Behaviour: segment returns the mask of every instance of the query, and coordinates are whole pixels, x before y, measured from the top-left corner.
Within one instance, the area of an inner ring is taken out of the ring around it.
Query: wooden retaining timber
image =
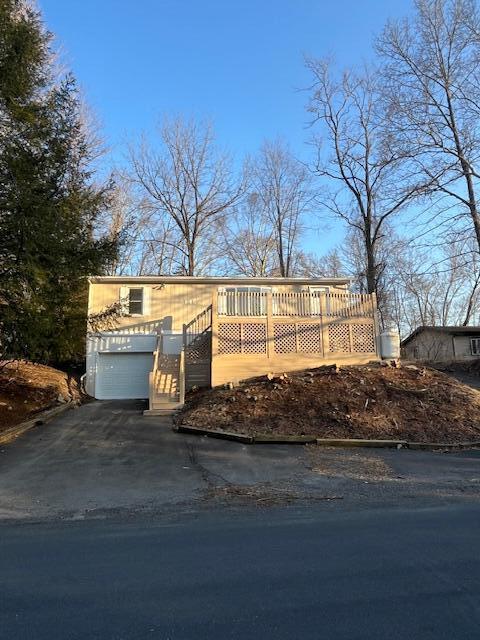
[[[0,434],[0,445],[7,444],[27,431],[33,428],[47,423],[64,413],[66,411],[78,406],[78,403],[72,401],[40,412],[28,420],[2,431]]]

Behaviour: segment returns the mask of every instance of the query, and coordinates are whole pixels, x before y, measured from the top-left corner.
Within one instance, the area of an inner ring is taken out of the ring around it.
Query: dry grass
[[[307,446],[307,454],[310,460],[312,472],[328,477],[345,478],[355,480],[371,482],[381,482],[399,478],[390,466],[375,452],[355,451],[349,449],[327,448],[314,445]]]
[[[224,486],[211,487],[204,493],[204,499],[223,503],[243,505],[254,505],[260,507],[264,507],[290,504],[294,502],[305,498],[324,501],[338,500],[343,498],[343,496],[331,495],[315,495],[307,496],[294,490],[281,488],[266,484],[249,486],[228,484]]]

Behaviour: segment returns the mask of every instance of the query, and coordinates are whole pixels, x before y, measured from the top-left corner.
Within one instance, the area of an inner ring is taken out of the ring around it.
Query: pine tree
[[[59,80],[55,79],[54,54],[51,35],[44,27],[39,12],[24,0],[0,0],[0,344],[7,357],[21,357],[44,362],[61,362],[79,357],[83,350],[86,315],[86,275],[101,272],[115,253],[114,243],[95,234],[96,220],[108,204],[110,185],[97,185],[91,165],[96,151],[82,116],[81,100],[74,78],[70,73]]]

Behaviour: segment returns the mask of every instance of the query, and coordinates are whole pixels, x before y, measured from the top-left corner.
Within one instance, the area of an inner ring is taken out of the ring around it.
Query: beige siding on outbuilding
[[[453,343],[453,339],[451,335],[429,330],[425,330],[412,338],[405,346],[403,350],[405,358],[410,360],[439,361],[439,362],[454,360]]]
[[[403,357],[409,360],[415,360],[437,362],[466,361],[478,359],[478,355],[472,355],[471,350],[471,338],[480,337],[480,333],[460,336],[461,335],[453,335],[449,332],[435,331],[426,329],[413,336],[402,349]]]
[[[465,361],[478,359],[478,355],[472,355],[471,350],[471,343],[470,341],[472,337],[480,337],[480,333],[479,336],[455,336],[453,337],[455,353],[455,359]]]

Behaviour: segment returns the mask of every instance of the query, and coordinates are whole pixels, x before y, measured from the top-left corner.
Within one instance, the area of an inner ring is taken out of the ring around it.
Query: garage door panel
[[[143,399],[148,398],[149,392],[148,382],[149,374],[153,367],[153,353],[120,353],[104,353],[98,354],[96,394],[97,399]]]

